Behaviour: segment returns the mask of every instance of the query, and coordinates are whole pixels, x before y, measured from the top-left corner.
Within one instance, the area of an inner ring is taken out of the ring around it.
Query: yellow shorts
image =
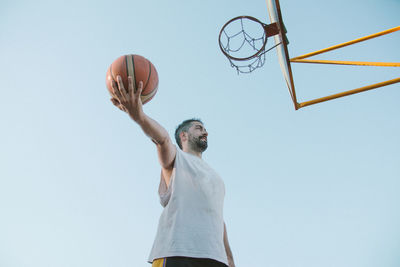
[[[153,267],[165,267],[166,262],[166,258],[159,258],[161,259],[157,259],[153,261],[152,266]]]

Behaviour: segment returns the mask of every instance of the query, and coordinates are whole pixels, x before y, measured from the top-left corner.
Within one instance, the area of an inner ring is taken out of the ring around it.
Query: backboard
[[[253,17],[247,16],[242,16],[236,17],[228,21],[222,28],[219,35],[219,42],[220,48],[224,55],[229,59],[231,66],[235,68],[240,73],[249,73],[260,67],[262,67],[265,61],[265,53],[275,48],[277,52],[279,64],[296,110],[300,108],[354,94],[389,85],[396,83],[400,83],[400,77],[385,81],[356,88],[298,103],[297,100],[291,67],[291,63],[327,64],[363,66],[400,67],[400,62],[379,62],[324,60],[312,60],[308,58],[313,56],[378,37],[384,35],[395,32],[400,30],[399,26],[343,43],[296,57],[290,58],[288,50],[288,46],[289,42],[286,36],[286,29],[283,22],[279,0],[266,0],[268,12],[271,24],[266,24]],[[266,45],[268,37],[274,37],[275,45],[267,49]]]
[[[279,0],[266,0],[267,4],[267,7],[271,23],[277,23],[279,30],[279,34],[273,36],[275,41],[279,64],[284,77],[291,96],[296,109],[298,109],[298,105],[295,91],[293,78],[289,55],[287,46],[289,42],[286,36],[286,30],[283,21],[279,3]]]

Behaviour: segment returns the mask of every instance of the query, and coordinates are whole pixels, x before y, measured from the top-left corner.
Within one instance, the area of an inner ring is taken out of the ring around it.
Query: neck
[[[184,146],[182,150],[187,153],[191,154],[200,158],[202,158],[202,152],[199,152]]]

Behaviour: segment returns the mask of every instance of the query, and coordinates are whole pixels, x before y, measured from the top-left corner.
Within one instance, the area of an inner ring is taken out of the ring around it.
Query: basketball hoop
[[[279,34],[279,29],[277,23],[273,23],[268,25],[251,16],[239,16],[228,21],[222,28],[219,35],[219,45],[222,52],[228,59],[232,67],[236,69],[238,73],[249,73],[264,65],[265,61],[265,53],[279,45],[279,43],[268,49],[266,47],[268,37]]]

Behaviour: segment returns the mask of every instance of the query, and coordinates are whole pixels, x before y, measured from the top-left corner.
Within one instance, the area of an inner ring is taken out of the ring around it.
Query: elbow
[[[173,145],[171,140],[167,136],[167,138],[161,140],[161,142],[157,143],[157,147],[159,156],[159,161],[162,168],[167,169],[171,169],[173,166],[176,154],[175,146]]]

